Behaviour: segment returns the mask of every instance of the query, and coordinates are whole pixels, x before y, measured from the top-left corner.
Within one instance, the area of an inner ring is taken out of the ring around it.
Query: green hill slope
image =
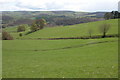
[[[24,38],[54,38],[69,37],[78,37],[85,36],[89,36],[88,32],[90,28],[92,31],[92,35],[101,35],[100,31],[99,30],[99,26],[102,24],[107,23],[111,25],[110,30],[109,29],[108,34],[118,34],[118,20],[116,19],[112,19],[114,20],[109,20],[101,21],[86,23],[80,24],[69,26],[65,26],[50,28],[45,28],[36,32],[30,34],[23,37]]]
[[[8,32],[15,38],[24,39],[22,40],[3,40],[2,42],[3,62],[2,77],[5,78],[56,78],[117,78],[118,76],[118,38],[111,38],[91,39],[86,39],[56,40],[38,40],[38,38],[51,38],[70,37],[74,37],[89,36],[88,31],[90,28],[93,32],[92,35],[101,35],[100,31],[99,30],[99,26],[104,23],[107,23],[111,25],[111,27],[107,34],[118,34],[118,20],[116,19],[111,19],[113,20],[100,21],[69,26],[65,26],[49,28],[45,28],[36,32],[26,35],[25,35],[29,30],[29,27],[27,27],[27,31],[21,33],[25,34],[20,38],[16,27],[6,28],[4,29]],[[32,40],[32,39],[36,39],[37,40]]]
[[[111,25],[111,26],[107,34],[107,35],[110,34],[108,35],[113,34],[118,34],[118,19],[112,19],[110,20],[99,21],[93,22],[80,24],[68,26],[61,26],[49,28],[45,28],[41,30],[37,31],[27,35],[22,36],[21,38],[24,39],[24,38],[26,39],[31,38],[35,39],[33,38],[59,38],[78,37],[89,36],[89,35],[88,31],[91,30],[92,30],[92,36],[98,35],[102,35],[102,32],[101,34],[99,28],[101,24],[107,23]],[[17,28],[15,27],[9,27],[11,28],[7,28],[3,29],[5,30],[12,34],[14,38],[20,38],[19,35],[20,34],[16,32],[17,30]],[[27,33],[29,30],[29,29],[28,27],[26,32],[23,32],[23,34]]]
[[[118,39],[116,38],[105,38],[103,39],[97,39],[77,40],[31,40],[9,40],[3,41],[3,66],[2,77],[7,78],[44,78],[63,78],[61,77],[70,78],[117,78],[118,76]],[[85,44],[90,44],[88,45]]]

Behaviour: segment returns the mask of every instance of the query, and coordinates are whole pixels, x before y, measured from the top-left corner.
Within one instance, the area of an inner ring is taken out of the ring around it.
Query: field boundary
[[[72,39],[99,39],[104,37],[101,36],[103,35],[98,35],[94,36],[90,36],[92,37],[87,36],[81,37],[66,37],[54,38],[29,38],[19,39],[21,40],[59,40]],[[108,38],[119,37],[119,35],[117,34],[113,34],[111,35],[106,35],[104,38]],[[16,38],[18,39],[20,38]]]

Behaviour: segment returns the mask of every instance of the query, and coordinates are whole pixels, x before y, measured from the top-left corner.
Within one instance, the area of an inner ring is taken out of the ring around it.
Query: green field
[[[12,78],[23,78],[23,77],[27,78],[31,77],[32,78],[56,78],[61,78],[63,77],[68,78],[72,77],[77,78],[113,78],[118,77],[118,63],[118,53],[117,38],[113,38],[109,39],[110,38],[106,39],[101,39],[91,40],[93,39],[85,40],[52,40],[54,41],[48,40],[19,40],[7,41],[3,41],[3,77]],[[92,44],[81,47],[80,46],[80,45],[88,43],[99,42],[103,42],[106,41],[114,41],[112,42],[100,43]],[[63,49],[66,47],[72,47],[70,48]]]
[[[87,30],[92,29],[93,31],[93,35],[102,35],[100,34],[98,26],[104,23],[108,23],[112,25],[108,33],[109,34],[118,34],[118,21],[117,19],[115,20],[100,21],[94,22],[81,24],[69,26],[57,27],[49,28],[45,28],[42,30],[26,35],[25,35],[20,38],[18,35],[20,33],[14,32],[16,31],[15,27],[11,28],[4,29],[12,34],[15,40],[3,40],[2,44],[3,44],[2,48],[3,52],[3,66],[2,77],[5,78],[117,78],[118,76],[118,38],[111,38],[91,39],[77,39],[57,40],[29,40],[29,38],[33,39],[42,38],[52,38],[67,37],[71,37],[88,36]],[[17,38],[24,39],[28,39],[26,40],[20,40]],[[27,32],[23,32],[24,35]],[[28,28],[27,31],[29,30]]]
[[[99,26],[104,23],[107,23],[111,25],[111,27],[109,31],[108,30],[108,34],[118,34],[118,22],[117,18],[116,20],[112,19],[114,20],[99,21],[88,23],[79,24],[70,26],[64,26],[51,28],[47,28],[33,33],[26,36],[23,36],[23,38],[53,38],[68,37],[76,37],[85,36],[89,36],[88,31],[90,28],[93,32],[92,33],[92,35],[101,35],[100,31],[99,30]]]
[[[0,40],[0,79],[2,76],[2,46],[1,43],[2,45],[2,40]]]
[[[118,34],[118,19],[110,19],[112,20],[99,21],[87,23],[80,24],[68,26],[55,27],[51,28],[45,28],[39,31],[26,35],[25,34],[22,38],[21,36],[22,39],[35,38],[59,38],[64,37],[62,38],[67,37],[78,37],[85,36],[89,36],[89,33],[88,32],[90,28],[92,31],[92,36],[99,35],[103,34],[101,32],[100,34],[99,26],[102,24],[107,23],[111,25],[111,26],[107,34]],[[13,37],[16,38],[20,38],[19,35],[20,34],[16,32],[17,27],[12,27],[10,28],[5,28],[5,30],[11,33],[11,35],[15,36]],[[27,33],[28,30],[29,32],[29,28],[28,27],[26,32],[22,32],[24,33],[23,34]]]

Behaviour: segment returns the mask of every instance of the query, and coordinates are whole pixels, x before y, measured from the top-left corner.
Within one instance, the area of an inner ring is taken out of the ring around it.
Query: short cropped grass
[[[105,23],[110,24],[111,27],[110,28],[107,34],[111,35],[112,34],[118,34],[118,19],[110,19],[112,20],[108,20],[100,21],[92,22],[80,24],[68,26],[64,26],[51,28],[45,28],[43,29],[28,35],[22,37],[25,38],[59,38],[63,37],[61,38],[68,37],[78,37],[89,36],[90,34],[88,33],[90,29],[92,31],[91,34],[93,36],[98,35],[102,35],[102,33],[100,31],[100,25]]]
[[[118,76],[118,45],[117,38],[107,38],[105,39],[98,39],[78,40],[17,40],[7,41],[3,41],[3,78],[117,78]],[[78,46],[80,45],[97,42],[105,42],[103,41],[108,41],[110,42],[92,44],[83,46],[84,47]],[[69,47],[67,48],[65,50],[65,47]],[[78,47],[73,47],[76,46]]]
[[[17,31],[17,27],[5,28],[4,30],[8,31],[15,39],[18,38],[16,39],[20,38],[25,39],[29,39],[33,38],[31,39],[38,38],[59,38],[63,37],[61,38],[68,37],[78,37],[89,36],[89,35],[88,31],[90,30],[92,31],[91,35],[92,33],[92,36],[98,35],[102,35],[102,33],[100,33],[100,28],[99,30],[100,25],[106,23],[111,25],[111,26],[107,34],[108,35],[114,34],[118,34],[118,19],[113,19],[109,20],[99,21],[86,23],[74,25],[65,26],[61,26],[49,28],[48,27],[43,29],[27,35],[24,35],[25,34],[29,31],[31,30],[28,28],[27,28],[25,32],[21,32],[23,33],[23,35],[22,37],[19,37],[19,33],[15,32]]]

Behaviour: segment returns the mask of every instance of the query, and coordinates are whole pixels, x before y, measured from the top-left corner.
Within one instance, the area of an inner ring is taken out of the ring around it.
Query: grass
[[[27,27],[26,25],[26,31],[22,32],[18,32],[17,31],[18,26],[12,26],[14,27],[9,27],[2,29],[10,33],[14,38],[15,39],[20,37],[19,34],[22,33],[24,36],[26,32],[27,33],[29,30],[30,32],[30,27]]]
[[[79,40],[17,40],[7,41],[3,41],[3,78],[64,78],[62,77],[67,78],[115,78],[119,76],[117,74],[118,70],[118,48],[117,44],[118,44],[117,40],[119,40],[116,38],[108,38],[104,39],[99,39]],[[87,45],[82,47],[73,47],[69,49],[58,49],[60,48],[68,47],[73,46],[89,43],[95,42],[99,42],[99,41],[103,42],[104,41],[116,41],[114,42],[110,42]],[[57,49],[59,50],[53,50],[53,49]],[[46,50],[47,51],[42,51],[42,50]],[[52,49],[50,50],[47,49]]]
[[[80,24],[68,26],[55,27],[51,28],[45,28],[36,32],[26,35],[25,35],[22,37],[21,38],[23,39],[27,38],[25,39],[32,38],[54,38],[69,37],[78,37],[85,36],[89,36],[88,32],[90,28],[92,31],[92,35],[100,35],[103,33],[100,33],[99,28],[100,25],[104,23],[107,23],[111,25],[110,29],[107,34],[118,34],[118,19],[110,19],[112,20],[99,21],[87,23]],[[5,30],[11,33],[15,39],[18,38],[20,38],[19,35],[20,34],[15,32],[16,30],[17,32],[16,27],[12,27],[14,28],[6,28]],[[23,34],[24,34],[29,31],[29,29],[28,27],[26,32],[23,32]]]
[[[112,20],[99,21],[87,23],[68,26],[55,27],[51,28],[45,28],[36,32],[26,35],[21,36],[23,37],[19,37],[19,33],[15,32],[17,31],[17,27],[5,28],[5,30],[11,34],[14,38],[16,40],[3,40],[2,45],[3,43],[2,50],[3,60],[3,64],[2,77],[5,78],[117,78],[118,76],[118,38],[112,38],[92,39],[81,39],[53,40],[37,40],[38,37],[39,38],[51,38],[70,37],[74,37],[89,36],[88,31],[89,29],[93,30],[92,35],[102,35],[99,31],[99,26],[104,23],[107,23],[111,25],[111,27],[107,34],[118,34],[118,20],[116,19],[110,19]],[[27,29],[24,33],[23,31],[22,34],[28,33],[29,29],[28,27]],[[20,39],[27,39],[25,40],[18,40]],[[36,39],[36,40],[32,40],[32,39]]]
[[[103,33],[100,33],[99,28],[100,25],[104,23],[107,23],[111,25],[111,27],[107,34],[118,34],[118,22],[117,18],[115,21],[114,19],[112,20],[99,21],[93,22],[80,24],[69,26],[65,26],[50,28],[46,28],[42,30],[35,32],[26,36],[23,36],[23,38],[53,38],[68,37],[78,37],[85,36],[89,36],[88,31],[90,28],[93,32],[92,31],[92,35],[100,35]]]
[[[2,78],[2,40],[0,40],[0,78]]]

